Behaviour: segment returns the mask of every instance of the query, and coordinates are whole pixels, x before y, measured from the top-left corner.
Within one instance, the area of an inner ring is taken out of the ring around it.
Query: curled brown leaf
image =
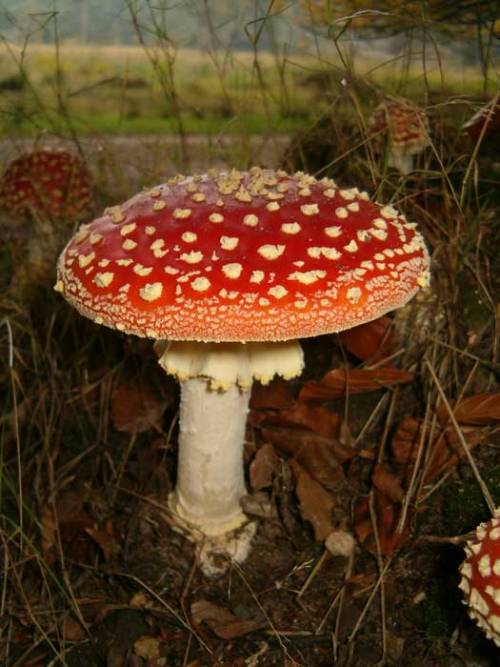
[[[325,407],[321,406],[316,406],[306,403],[296,402],[286,409],[276,411],[268,410],[251,412],[250,421],[254,426],[269,426],[306,428],[327,438],[338,438],[342,419],[340,415]]]
[[[220,638],[228,640],[247,634],[263,627],[263,623],[257,620],[245,619],[239,619],[228,610],[204,599],[192,602],[191,609],[191,614],[194,621],[198,624],[203,622],[207,624],[214,633]]]
[[[276,429],[266,428],[261,430],[263,439],[294,458],[319,482],[328,489],[335,489],[340,481],[345,477],[341,464],[351,459],[354,455],[354,450],[333,439],[328,439],[308,431],[295,429]]]
[[[373,513],[376,521],[376,525],[381,555],[390,556],[407,540],[410,534],[410,524],[413,514],[413,509],[409,508],[404,526],[398,531],[401,514],[401,505],[393,501],[375,488],[372,492],[373,496]],[[372,554],[377,555],[377,543],[375,537],[375,528],[373,524],[369,497],[364,497],[359,499],[355,506],[354,513],[354,526],[356,535],[360,544]]]
[[[299,394],[299,400],[304,401],[329,400],[341,397],[347,393],[355,394],[378,390],[409,382],[413,379],[414,375],[406,371],[392,367],[381,367],[373,370],[361,369],[335,369],[326,374],[320,381],[311,381],[304,384]]]
[[[271,409],[278,410],[287,408],[294,404],[294,399],[290,390],[290,383],[280,379],[276,379],[267,385],[263,385],[257,382],[253,384],[250,406],[253,410]]]
[[[482,393],[462,399],[457,403],[453,409],[453,413],[457,422],[464,424],[475,425],[490,425],[500,422],[500,393]],[[449,412],[443,405],[439,410],[438,415],[441,421],[445,424],[449,419]]]
[[[161,430],[163,414],[169,402],[160,396],[142,380],[138,379],[133,381],[122,378],[114,388],[111,397],[111,418],[114,428],[118,431],[134,434],[141,433],[152,429]]]
[[[400,502],[404,496],[404,492],[399,477],[389,470],[386,464],[382,463],[376,465],[372,477],[372,481],[374,485],[379,491],[390,499],[394,503]]]
[[[271,444],[266,443],[258,449],[249,469],[250,485],[255,492],[271,486],[274,478],[280,472],[281,464],[279,457]]]
[[[347,350],[359,359],[364,361],[369,359],[372,362],[378,361],[389,356],[393,353],[396,345],[396,337],[392,325],[392,321],[388,316],[384,316],[375,320],[344,331],[339,334],[340,339]]]
[[[296,461],[292,460],[290,465],[295,481],[295,490],[300,506],[300,512],[303,519],[311,524],[313,528],[316,540],[323,542],[334,530],[331,514],[333,508],[334,502],[332,495],[320,484]]]

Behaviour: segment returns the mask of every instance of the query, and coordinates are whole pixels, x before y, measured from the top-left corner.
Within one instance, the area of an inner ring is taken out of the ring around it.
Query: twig
[[[330,555],[326,548],[323,553],[309,574],[304,583],[298,592],[296,596],[300,599],[309,587]]]

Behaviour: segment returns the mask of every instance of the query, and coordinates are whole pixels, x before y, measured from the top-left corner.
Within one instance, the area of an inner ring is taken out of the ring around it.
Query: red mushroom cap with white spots
[[[414,155],[420,153],[430,142],[428,121],[425,111],[406,100],[400,99],[387,99],[377,106],[370,117],[368,123],[369,134],[376,139],[390,137],[392,148],[403,152],[407,155]]]
[[[31,211],[40,216],[55,219],[69,218],[73,221],[80,218],[89,210],[91,203],[91,177],[84,162],[77,155],[61,149],[53,148],[45,148],[21,156],[11,162],[7,167],[0,181],[0,204],[9,214],[21,214]]]
[[[286,340],[344,330],[375,318],[406,303],[429,280],[429,258],[420,233],[393,208],[369,201],[368,195],[355,189],[339,189],[331,179],[318,180],[301,172],[291,176],[284,172],[253,168],[247,172],[211,172],[190,178],[178,177],[134,197],[124,204],[107,209],[103,217],[81,227],[60,255],[56,288],[82,313],[98,323],[141,336],[170,339],[221,342]]]
[[[497,510],[495,518],[486,523],[482,523],[477,529],[475,539],[470,540],[465,548],[466,558],[459,569],[462,576],[460,587],[464,594],[464,602],[469,608],[469,614],[486,634],[488,638],[494,641],[496,645],[500,646],[500,510]]]

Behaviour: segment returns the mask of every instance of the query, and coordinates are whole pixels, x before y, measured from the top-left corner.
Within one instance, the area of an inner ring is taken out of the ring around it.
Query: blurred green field
[[[361,105],[369,107],[378,92],[403,95],[422,103],[436,103],[454,96],[484,96],[483,81],[477,68],[460,66],[456,63],[427,62],[424,69],[415,60],[355,58],[355,67],[331,53],[321,59],[316,55],[295,55],[287,57],[269,52],[211,52],[183,49],[172,54],[150,49],[147,53],[141,46],[117,47],[62,45],[58,47],[32,44],[25,49],[4,43],[0,49],[0,130],[10,136],[29,136],[47,130],[61,134],[145,134],[149,133],[230,134],[292,133],[309,125],[330,109],[333,99],[342,93],[343,81],[355,79],[362,82],[367,92],[360,100]]]

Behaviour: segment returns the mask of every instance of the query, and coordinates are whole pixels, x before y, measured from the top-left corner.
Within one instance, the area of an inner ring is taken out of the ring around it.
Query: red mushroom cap
[[[68,217],[73,220],[81,218],[90,208],[91,200],[91,179],[84,162],[76,155],[61,149],[45,148],[20,156],[8,165],[0,181],[0,203],[9,214],[21,214],[32,211],[40,216],[55,219]]]
[[[124,204],[107,210],[104,216],[81,228],[59,257],[57,287],[80,312],[98,322],[136,335],[176,340],[229,341],[285,340],[339,331],[370,320],[406,303],[428,280],[428,255],[420,234],[394,208],[370,202],[367,194],[354,189],[339,189],[328,179],[319,180],[300,172],[294,175],[255,168],[247,172],[213,172],[191,178],[179,177],[136,196]]]
[[[429,136],[429,126],[426,112],[405,99],[387,99],[377,106],[370,117],[368,122],[369,134],[375,138],[384,138],[389,134],[393,149],[398,149],[408,155],[413,155],[419,153],[430,143]]]
[[[469,608],[469,614],[485,632],[489,639],[493,640],[497,646],[500,646],[500,519],[497,512],[497,516],[488,522],[482,524],[477,528],[475,539],[470,540],[465,548],[466,558],[459,569],[462,576],[460,587],[464,593],[464,602]]]
[[[481,134],[485,136],[497,135],[500,129],[500,94],[498,94],[485,105],[484,105],[467,121],[463,124],[461,129],[474,141],[477,141]],[[486,127],[483,133],[483,128],[486,123]]]

